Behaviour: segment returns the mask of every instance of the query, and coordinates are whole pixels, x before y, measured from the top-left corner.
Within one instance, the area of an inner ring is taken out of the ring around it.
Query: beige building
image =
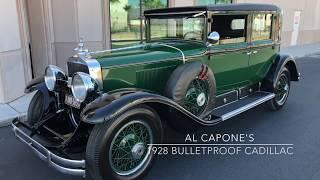
[[[84,38],[87,47],[91,50],[97,50],[113,48],[124,46],[133,43],[138,43],[143,40],[143,20],[139,18],[144,9],[163,7],[190,6],[210,4],[233,3],[271,3],[280,6],[283,10],[284,14],[282,38],[283,46],[320,42],[320,0],[313,0],[297,1],[293,2],[289,0],[172,0],[58,0],[0,0],[0,103],[4,103],[12,101],[22,95],[26,83],[34,77],[44,74],[45,67],[49,64],[54,64],[64,68],[67,58],[73,55],[73,50],[80,38]]]

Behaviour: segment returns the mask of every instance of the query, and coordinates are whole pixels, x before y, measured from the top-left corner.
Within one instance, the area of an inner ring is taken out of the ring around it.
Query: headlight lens
[[[88,94],[89,93],[97,90],[98,88],[98,86],[95,80],[88,74],[80,72],[79,72],[75,74],[74,75],[72,78],[71,88],[74,98],[80,102],[83,102],[86,98]]]
[[[53,91],[56,87],[57,80],[65,80],[66,78],[66,76],[64,72],[58,67],[53,65],[50,65],[46,67],[45,74],[45,83],[48,89],[48,90]]]

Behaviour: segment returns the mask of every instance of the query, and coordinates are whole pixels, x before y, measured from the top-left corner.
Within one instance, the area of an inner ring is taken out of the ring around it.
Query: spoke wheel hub
[[[111,144],[111,148],[109,152],[110,162],[111,167],[117,174],[125,176],[130,175],[136,172],[144,165],[148,158],[151,150],[147,148],[148,144],[153,144],[153,137],[151,129],[149,125],[139,120],[135,120],[137,121],[132,121],[123,126],[117,133],[114,138]]]
[[[142,142],[136,144],[132,147],[131,152],[133,159],[138,160],[139,158],[140,160],[143,155],[145,151],[145,146]]]
[[[189,86],[186,93],[183,106],[189,111],[195,115],[200,115],[205,109],[207,105],[208,101],[208,85],[206,81],[199,79],[194,79],[189,85]]]
[[[204,94],[203,92],[199,94],[197,98],[197,103],[199,107],[200,105],[200,107],[204,105],[206,101],[206,97],[205,92]]]

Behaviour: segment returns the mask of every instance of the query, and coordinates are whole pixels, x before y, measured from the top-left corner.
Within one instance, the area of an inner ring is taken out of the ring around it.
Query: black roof
[[[147,10],[143,12],[145,15],[161,13],[173,13],[178,12],[176,13],[183,12],[202,11],[281,11],[281,10],[278,6],[270,4],[258,4],[244,3],[240,3],[238,4],[218,5],[199,6],[181,7],[166,8],[158,9]]]

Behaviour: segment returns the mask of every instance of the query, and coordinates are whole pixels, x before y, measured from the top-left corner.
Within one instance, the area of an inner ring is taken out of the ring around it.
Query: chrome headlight
[[[88,74],[80,72],[77,73],[72,76],[71,88],[74,98],[80,102],[83,102],[86,98],[88,94],[88,93],[96,91],[98,88],[97,82]]]
[[[64,72],[59,67],[52,65],[50,65],[46,67],[45,72],[45,83],[48,89],[48,90],[52,91],[56,88],[57,80],[65,80],[66,78],[66,76]]]

